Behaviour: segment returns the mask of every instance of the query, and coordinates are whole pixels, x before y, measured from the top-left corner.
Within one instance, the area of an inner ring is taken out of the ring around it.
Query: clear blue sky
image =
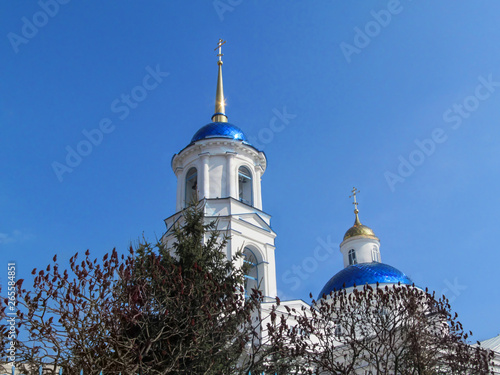
[[[46,266],[56,252],[64,262],[73,254],[88,249],[98,258],[114,247],[123,252],[143,234],[152,240],[164,233],[163,219],[175,212],[176,180],[170,166],[171,156],[186,146],[197,129],[209,122],[213,112],[217,67],[214,49],[219,37],[227,41],[224,50],[224,82],[229,120],[264,147],[269,165],[262,182],[264,210],[273,216],[279,292],[283,298],[307,298],[310,291],[315,297],[329,278],[343,267],[338,245],[354,220],[349,190],[359,187],[360,219],[380,236],[382,260],[405,272],[418,285],[447,294],[464,325],[480,341],[500,333],[499,251],[497,247],[500,200],[498,192],[500,159],[500,4],[493,0],[463,2],[451,1],[300,1],[262,2],[235,0],[194,2],[176,1],[62,1],[57,8],[51,0],[3,2],[0,6],[0,125],[0,278],[5,286],[7,261],[17,260],[19,277],[29,278],[32,268]],[[86,154],[58,178],[53,168],[54,162],[64,164],[69,149],[78,149]],[[89,151],[81,142],[100,125],[107,131]],[[324,241],[333,243],[334,253],[318,260],[314,250]],[[145,82],[149,90],[138,88],[151,69],[162,72],[156,79]],[[143,101],[123,107],[122,96],[132,93]],[[272,119],[286,109],[288,124]]]

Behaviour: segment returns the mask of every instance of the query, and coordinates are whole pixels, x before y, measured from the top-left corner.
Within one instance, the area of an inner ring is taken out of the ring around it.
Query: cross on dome
[[[359,211],[357,207],[358,205],[358,203],[356,199],[356,195],[361,192],[360,191],[360,190],[354,187],[353,187],[352,191],[352,195],[348,197],[351,198],[353,198],[353,204],[355,205],[355,209],[354,211],[356,215]]]
[[[359,211],[357,207],[359,203],[357,201],[357,195],[361,191],[354,187],[353,186],[352,193],[348,198],[353,198],[353,203],[355,206],[354,214],[355,212],[355,220],[354,224],[346,233],[344,237],[344,241],[349,238],[358,236],[362,236],[374,238],[378,240],[371,228],[364,225],[360,222],[358,215]]]

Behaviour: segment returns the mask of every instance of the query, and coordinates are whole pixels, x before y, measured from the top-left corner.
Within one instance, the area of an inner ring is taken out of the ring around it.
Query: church
[[[253,146],[240,128],[229,122],[226,114],[222,73],[223,63],[221,49],[225,42],[219,40],[218,71],[215,102],[215,111],[211,118],[211,122],[195,132],[188,145],[172,157],[171,166],[177,180],[176,213],[165,220],[167,230],[162,241],[167,242],[171,239],[172,229],[182,215],[182,210],[193,201],[205,201],[204,209],[207,220],[219,220],[219,230],[230,234],[226,254],[230,258],[241,250],[244,256],[244,262],[250,266],[246,276],[245,291],[258,287],[265,297],[265,302],[274,302],[277,294],[275,247],[276,234],[271,227],[271,215],[265,212],[262,203],[261,179],[266,170],[267,160],[265,153]],[[343,256],[344,268],[330,279],[319,293],[318,298],[333,291],[365,284],[412,284],[410,278],[397,269],[382,262],[379,239],[370,227],[361,224],[356,196],[359,191],[353,188],[352,194],[355,218],[354,224],[345,234],[339,249]],[[297,300],[292,303],[304,303]]]
[[[206,221],[218,220],[218,230],[229,235],[226,251],[229,260],[240,250],[244,256],[241,262],[249,266],[245,276],[245,293],[255,288],[259,289],[265,298],[262,307],[263,314],[271,310],[271,306],[276,302],[277,291],[275,245],[276,234],[271,225],[271,215],[265,212],[262,201],[261,181],[268,165],[265,153],[250,143],[243,130],[228,121],[225,106],[222,72],[223,63],[221,49],[225,42],[220,39],[218,46],[218,71],[215,102],[215,110],[210,122],[197,130],[187,145],[172,157],[171,166],[177,179],[176,202],[176,213],[165,219],[166,231],[162,238],[163,243],[167,243],[173,239],[173,229],[182,216],[182,211],[192,202],[203,201]],[[346,231],[339,248],[343,258],[343,268],[329,279],[317,295],[318,300],[336,290],[346,289],[348,294],[357,286],[370,285],[412,285],[413,281],[400,270],[382,262],[380,240],[370,227],[362,224],[359,215],[357,196],[358,190],[353,188],[351,197],[354,205],[354,224]],[[484,348],[494,350],[497,362],[500,357],[499,337],[482,342]],[[299,310],[310,306],[301,300],[280,301],[282,310],[285,306]]]

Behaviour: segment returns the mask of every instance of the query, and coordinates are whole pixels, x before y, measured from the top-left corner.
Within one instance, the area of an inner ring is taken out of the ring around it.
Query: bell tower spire
[[[225,114],[225,102],[223,89],[222,68],[223,63],[222,60],[223,53],[222,55],[221,49],[222,45],[227,42],[219,39],[218,45],[214,50],[218,50],[218,74],[216,94],[215,107],[215,112],[212,118],[212,122],[228,122],[227,117]]]

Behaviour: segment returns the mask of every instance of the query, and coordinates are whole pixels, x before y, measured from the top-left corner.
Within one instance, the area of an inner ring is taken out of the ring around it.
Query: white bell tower
[[[241,129],[229,123],[225,111],[222,75],[222,58],[221,47],[224,43],[221,38],[218,45],[218,74],[215,109],[212,122],[202,127],[196,132],[188,145],[172,158],[171,166],[177,178],[177,190],[176,209],[177,213],[165,220],[167,230],[162,240],[167,242],[172,240],[172,227],[181,217],[183,209],[192,202],[203,201],[206,221],[218,220],[218,230],[230,236],[227,247],[227,255],[230,259],[238,250],[244,253],[244,262],[250,265],[250,269],[246,276],[245,292],[258,287],[263,293],[267,302],[273,300],[277,296],[274,245],[275,234],[270,225],[271,216],[262,211],[261,178],[266,169],[267,163],[265,154],[250,144]]]

